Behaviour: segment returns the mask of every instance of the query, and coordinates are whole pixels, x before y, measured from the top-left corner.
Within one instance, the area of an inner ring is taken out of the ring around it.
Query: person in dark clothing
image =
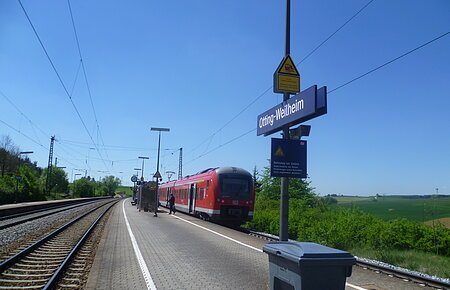
[[[175,214],[175,198],[173,194],[171,194],[169,200],[169,213],[170,215],[173,211],[173,214]]]

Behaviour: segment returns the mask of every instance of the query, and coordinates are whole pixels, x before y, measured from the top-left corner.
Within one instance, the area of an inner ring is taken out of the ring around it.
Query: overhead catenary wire
[[[350,84],[376,71],[414,52],[450,34],[450,31],[449,31],[423,44],[418,46],[399,56],[378,66],[359,76],[350,80],[339,86],[329,91],[328,94],[329,94]],[[231,139],[225,143],[218,146],[203,154],[198,156],[198,157],[193,159],[186,163],[187,164],[196,160],[218,149],[251,133],[257,130],[256,128],[244,133],[238,136]]]
[[[99,149],[97,145],[89,131],[84,121],[69,92],[53,62],[48,53],[43,43],[26,10],[21,1],[22,0],[18,0],[19,3],[29,23],[32,28],[34,33],[38,40],[44,52],[60,82],[73,107],[77,114],[86,132],[91,140],[97,151],[97,152],[102,160],[105,167],[107,170],[107,166]]]
[[[40,147],[47,151],[50,149],[46,147],[41,143],[35,140],[29,136],[19,130],[6,122],[2,120],[0,120],[0,123],[2,123],[6,126],[19,134],[23,136]],[[55,156],[75,166],[77,166],[77,165],[60,156],[57,154],[55,154]]]
[[[444,37],[449,34],[450,34],[450,31],[449,31],[417,47],[408,51],[409,52],[403,53],[403,54],[372,69],[367,72],[360,75],[348,81],[329,91],[328,94],[329,94],[346,86],[382,68],[418,50]]]
[[[201,142],[201,143],[186,153],[188,154],[198,149],[202,145],[209,140],[208,147],[215,135],[221,131],[243,113],[250,107],[271,90],[274,86],[270,86],[260,94],[253,100],[235,115],[227,122],[212,134]],[[296,63],[296,65],[299,65],[313,54],[323,45],[328,41],[350,22],[373,2],[376,0],[370,0],[361,8],[355,13],[330,35],[303,58],[300,62]]]
[[[34,129],[35,126],[46,138],[50,138],[50,134],[49,134],[42,129],[29,118],[26,114],[22,112],[16,104],[1,90],[0,91],[0,95],[2,95],[10,104],[12,106],[26,119],[27,119],[30,124],[32,128],[34,133],[37,135],[35,130]],[[11,129],[15,131],[46,150],[48,150],[49,149],[45,147],[37,136],[35,137],[38,139],[37,141],[15,128],[11,125],[5,122],[0,120],[0,122],[1,122]],[[60,160],[66,161],[76,166],[76,165],[72,163],[66,159],[60,156],[59,154],[55,153],[56,158],[57,157],[61,159]],[[60,149],[73,156],[71,153],[64,149],[63,144],[59,144],[61,145]],[[59,143],[57,138],[55,141]]]
[[[329,40],[336,34],[345,26],[351,21],[358,15],[374,1],[376,0],[371,0],[367,3],[358,11],[346,21],[336,30],[329,36],[317,46],[309,53],[302,59],[297,63],[296,64],[296,65],[300,65],[301,63],[307,59],[316,51]]]
[[[113,148],[119,149],[130,150],[142,151],[143,150],[150,150],[154,151],[158,150],[156,148],[152,149],[140,147],[123,146],[115,145],[103,145],[104,147],[109,149],[110,150]],[[69,143],[73,145],[74,146],[83,147],[87,147],[82,145],[90,145],[91,143],[76,141],[64,139],[61,139],[60,141],[65,143]],[[82,144],[81,145],[77,145],[80,144]]]
[[[74,32],[75,37],[79,55],[80,59],[81,66],[83,71],[85,81],[88,92],[89,97],[95,120],[97,127],[97,131],[100,136],[103,145],[104,147],[104,141],[101,132],[96,112],[92,97],[92,95],[84,63],[79,42],[78,34],[76,28],[72,10],[70,2],[70,0],[67,0],[70,14],[71,18],[72,25]],[[108,154],[109,153],[105,150],[106,157],[109,159]]]
[[[37,128],[41,133],[47,137],[50,136],[50,135],[34,123],[27,115],[23,113],[15,103],[1,90],[0,91],[0,95],[2,95],[19,113],[22,116],[29,121],[33,129],[33,126]],[[40,142],[39,138],[38,139]]]

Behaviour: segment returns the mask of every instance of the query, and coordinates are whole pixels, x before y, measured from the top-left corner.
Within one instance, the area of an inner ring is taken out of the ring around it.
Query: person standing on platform
[[[175,214],[175,198],[173,194],[170,194],[169,203],[169,213],[170,215],[173,211],[173,214]]]

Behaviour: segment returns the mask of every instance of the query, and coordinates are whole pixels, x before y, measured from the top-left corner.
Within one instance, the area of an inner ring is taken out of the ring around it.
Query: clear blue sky
[[[285,1],[237,1],[96,1],[74,0],[70,2],[95,114],[86,85],[67,1],[21,1],[86,126],[86,130],[39,42],[18,1],[2,0],[0,4],[0,136],[9,135],[22,151],[34,151],[30,158],[43,168],[47,166],[50,135],[57,136],[54,151],[59,166],[65,166],[70,179],[80,168],[96,179],[106,175],[118,176],[127,184],[136,167],[143,165],[137,156],[149,156],[144,169],[146,179],[155,172],[158,134],[150,131],[150,127],[168,127],[172,131],[162,134],[161,172],[178,171],[178,148],[183,147],[183,175],[194,173],[208,167],[235,166],[252,171],[255,165],[259,171],[270,163],[270,137],[281,137],[277,132],[269,137],[256,136],[256,123],[257,115],[281,102],[282,96],[271,91],[273,73],[284,55]],[[450,33],[442,38],[328,95],[328,114],[307,122],[312,128],[308,141],[308,175],[318,194],[421,194],[438,192],[450,194]],[[299,65],[302,90],[312,85],[327,86],[329,91],[441,35],[450,31],[450,2],[446,0],[403,0],[397,1],[375,0],[316,51]],[[298,63],[370,1],[292,0],[291,57]]]

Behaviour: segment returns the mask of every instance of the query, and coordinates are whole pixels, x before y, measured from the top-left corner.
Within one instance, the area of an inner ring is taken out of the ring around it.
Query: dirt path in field
[[[443,218],[434,220],[435,225],[436,224],[439,223],[445,226],[445,227],[450,229],[450,217],[446,217],[448,218]],[[424,223],[430,226],[434,225],[432,220],[431,221],[427,221]]]

